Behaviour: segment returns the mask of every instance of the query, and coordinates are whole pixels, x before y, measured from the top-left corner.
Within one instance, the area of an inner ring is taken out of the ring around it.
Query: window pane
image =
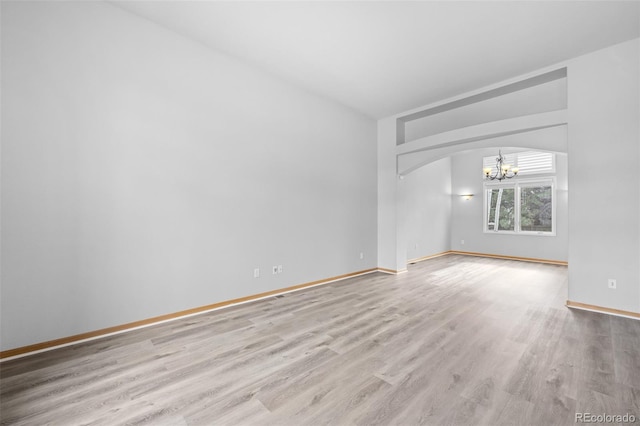
[[[488,202],[487,205],[488,210],[487,221],[487,229],[493,231],[494,229],[497,198],[498,190],[496,189],[488,189],[486,194]]]
[[[488,203],[487,230],[515,231],[515,188],[495,188],[487,190]]]
[[[498,210],[499,217],[497,221],[498,225],[498,230],[502,230],[513,231],[515,228],[515,192],[514,188],[505,188],[498,191],[502,191],[499,212]]]
[[[538,186],[534,187],[521,187],[521,213],[520,226],[522,231],[543,232],[552,232],[552,191],[551,186]]]

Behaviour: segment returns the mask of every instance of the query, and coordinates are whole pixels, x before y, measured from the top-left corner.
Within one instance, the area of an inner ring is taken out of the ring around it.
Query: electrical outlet
[[[278,272],[278,266],[273,266],[272,271],[273,274],[277,274]]]
[[[254,278],[259,278],[260,274],[260,269],[258,268],[254,268]]]
[[[465,240],[463,240],[465,239],[461,240],[461,245],[464,245],[465,244]]]
[[[282,265],[278,265],[277,269],[277,273],[281,273],[283,272],[283,268]]]
[[[612,289],[616,289],[617,287],[617,283],[616,279],[608,279],[608,288]]]
[[[360,259],[364,259],[364,253],[362,252],[360,252]]]

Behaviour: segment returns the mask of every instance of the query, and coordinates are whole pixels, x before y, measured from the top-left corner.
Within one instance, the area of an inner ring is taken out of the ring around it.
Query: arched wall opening
[[[551,241],[557,237],[543,239],[530,236],[487,235],[483,227],[483,200],[482,157],[497,154],[499,148],[519,151],[536,150],[558,153],[560,159],[561,217],[566,217],[568,199],[567,192],[567,68],[561,67],[405,115],[395,120],[396,160],[395,255],[397,270],[404,270],[407,262],[442,252],[453,250],[512,256],[546,258],[551,254],[558,261],[567,261],[566,227],[563,221],[562,243],[554,245]],[[461,204],[461,193],[478,195]],[[545,248],[556,247],[555,251],[545,253]]]
[[[567,153],[560,150],[552,151],[555,155],[555,173],[537,177],[554,177],[555,235],[509,235],[484,232],[484,180],[482,176],[482,157],[497,155],[499,149],[505,154],[526,151],[550,151],[539,146],[509,146],[480,144],[480,147],[467,147],[445,155],[434,155],[420,166],[401,176],[397,183],[398,194],[397,213],[397,257],[408,263],[448,250],[543,259],[566,262],[568,255],[568,160]],[[473,197],[462,197],[470,193]]]
[[[566,69],[566,108],[562,110],[533,111],[527,116],[490,117],[495,121],[480,121],[472,114],[468,114],[471,120],[463,123],[450,107],[470,105],[467,111],[481,107],[480,103],[468,104],[468,99],[475,100],[487,98],[497,102],[501,86],[516,87],[514,83],[554,71],[557,67],[552,67],[395,116],[378,120],[378,264],[388,271],[400,271],[406,268],[408,241],[404,218],[408,195],[405,183],[425,172],[422,168],[443,160],[450,176],[457,176],[456,159],[468,150],[501,147],[536,148],[557,153],[567,158],[568,184],[566,193],[570,228],[568,234],[568,305],[608,312],[625,313],[637,317],[640,310],[640,266],[638,180],[625,173],[597,173],[598,167],[605,163],[621,165],[623,170],[636,170],[639,164],[638,123],[638,56],[640,39],[636,38],[559,64]],[[541,147],[539,135],[562,132],[564,143],[552,146]],[[451,119],[433,117],[437,125],[433,126],[423,114],[451,110]],[[607,285],[609,277],[617,279],[618,287],[614,292]],[[414,126],[406,122],[415,117],[426,119]],[[531,143],[513,143],[518,138],[530,138]],[[462,241],[452,231],[450,242]],[[457,189],[454,184],[450,192],[450,200]],[[469,221],[481,220],[470,214]],[[572,194],[569,206],[568,187]],[[474,162],[470,169],[481,166]],[[432,129],[444,130],[433,134]],[[470,244],[465,237],[465,248]],[[514,101],[521,98],[514,94]]]
[[[416,139],[397,146],[396,153],[396,168],[398,175],[396,191],[396,259],[401,271],[411,261],[449,250],[544,259],[566,262],[568,257],[568,223],[567,122],[565,109],[547,111],[468,126]],[[555,153],[558,160],[555,194],[557,210],[556,236],[547,236],[489,234],[484,231],[483,182],[481,171],[483,157],[497,154],[499,148],[506,152],[535,150]],[[561,97],[566,98],[566,73],[560,73],[562,85],[553,80],[554,90],[561,88]],[[462,194],[475,194],[471,199],[462,199]],[[554,100],[553,107],[565,105]],[[406,122],[397,121],[396,125],[406,126]]]

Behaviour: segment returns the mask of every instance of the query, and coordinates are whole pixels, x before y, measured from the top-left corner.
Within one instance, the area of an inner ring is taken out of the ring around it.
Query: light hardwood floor
[[[182,425],[386,425],[443,424],[530,425],[575,424],[576,412],[640,415],[640,321],[565,308],[567,267],[514,261],[449,255],[408,266],[410,272],[397,276],[373,274],[296,292],[23,358],[0,364],[0,415],[2,424],[116,425],[123,424]]]

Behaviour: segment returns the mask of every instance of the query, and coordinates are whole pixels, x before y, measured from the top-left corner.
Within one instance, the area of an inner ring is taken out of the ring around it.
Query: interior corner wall
[[[640,168],[640,38],[579,57],[568,63],[569,138],[568,143],[570,201],[569,220],[570,225],[569,244],[569,300],[604,307],[640,313],[640,178],[637,172]],[[617,279],[617,290],[608,289],[607,282],[609,278]]]
[[[556,236],[520,235],[485,233],[483,229],[484,194],[482,172],[483,157],[497,155],[497,148],[472,150],[457,154],[452,157],[452,218],[451,249],[461,251],[562,261],[568,261],[568,237],[569,233],[568,214],[567,155],[556,154]],[[475,194],[470,200],[463,199],[460,194]],[[504,153],[522,151],[522,149],[503,150]]]
[[[419,258],[444,252],[450,250],[452,201],[451,192],[451,158],[447,157],[424,166],[406,176],[400,184],[405,186],[404,191],[406,199],[404,204],[406,240],[406,256],[408,260]]]
[[[347,108],[305,92],[104,2],[2,2],[2,172],[2,205],[1,348],[5,350],[361,270],[377,267],[376,122]],[[283,265],[283,273],[272,275],[272,265]],[[254,268],[260,268],[260,278],[253,278]]]
[[[378,191],[377,222],[378,266],[387,269],[397,271],[405,268],[407,264],[399,263],[397,259],[398,245],[397,219],[398,209],[398,198],[397,189],[398,181],[396,157],[396,120],[393,116],[377,121],[377,187]]]

